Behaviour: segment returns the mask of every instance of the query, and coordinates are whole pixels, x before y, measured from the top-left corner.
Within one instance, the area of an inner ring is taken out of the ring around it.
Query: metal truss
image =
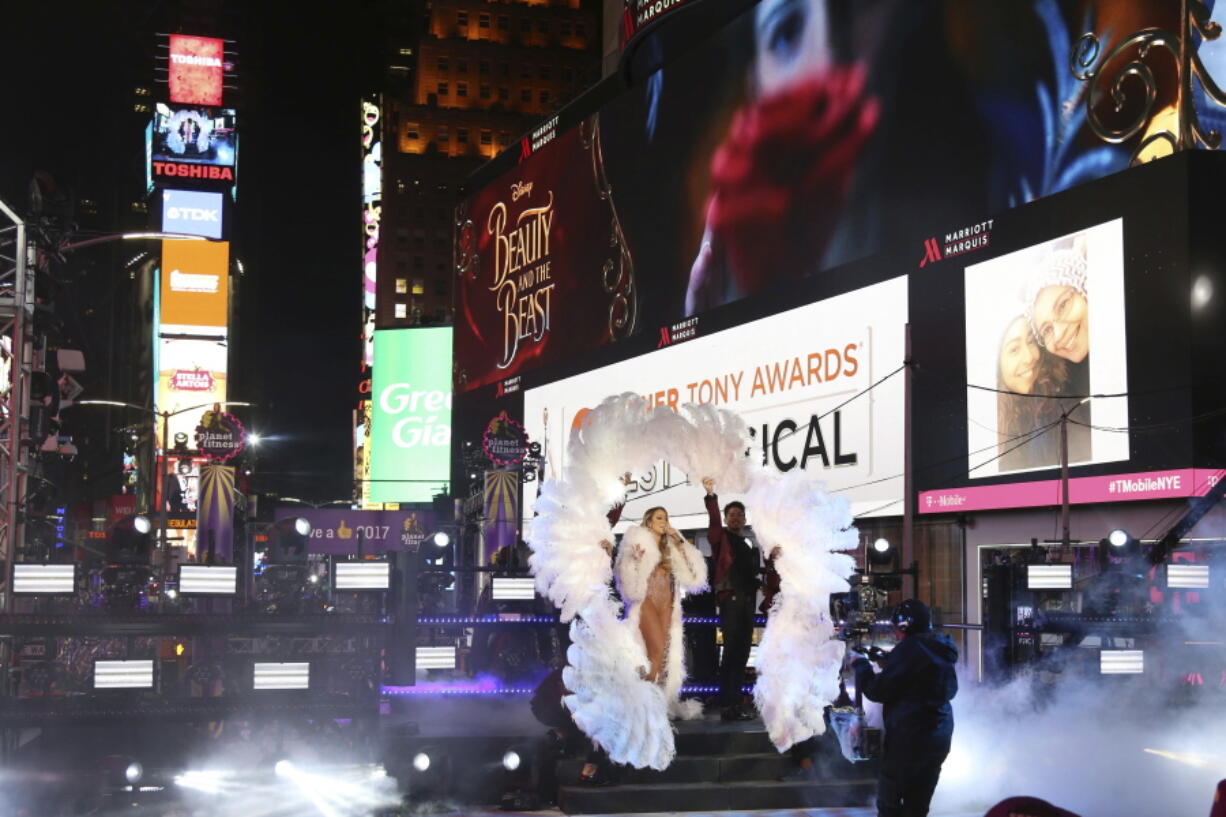
[[[21,512],[25,500],[30,451],[22,442],[27,426],[33,349],[34,259],[28,226],[4,201],[0,200],[0,362],[0,371],[7,375],[0,392],[0,503],[0,558],[4,567],[0,580],[0,601],[4,610],[11,609],[11,584],[13,564],[23,544],[23,522]]]

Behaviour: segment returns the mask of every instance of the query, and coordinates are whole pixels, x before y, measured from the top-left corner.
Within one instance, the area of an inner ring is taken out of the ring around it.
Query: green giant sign
[[[450,477],[452,342],[452,329],[448,327],[379,330],[374,333],[374,361],[372,386],[371,479],[370,501],[375,502],[428,502],[436,494],[446,492]]]

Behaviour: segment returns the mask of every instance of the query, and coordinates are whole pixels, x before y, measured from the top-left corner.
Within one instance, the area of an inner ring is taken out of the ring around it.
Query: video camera
[[[832,617],[838,626],[836,637],[849,643],[852,649],[862,653],[862,647],[871,644],[873,631],[878,621],[889,615],[887,588],[883,586],[882,578],[867,574],[857,573],[850,578],[851,590],[845,593],[831,594],[829,603]]]

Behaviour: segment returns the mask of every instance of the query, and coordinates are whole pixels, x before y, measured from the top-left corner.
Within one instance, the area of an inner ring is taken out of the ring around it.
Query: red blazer
[[[716,598],[721,601],[728,598],[732,591],[721,586],[726,580],[735,559],[735,553],[728,536],[729,532],[724,528],[717,495],[709,494],[704,499],[709,518],[708,537],[714,563],[714,573],[712,585],[716,592]],[[780,579],[771,559],[766,558],[766,573],[761,583],[764,597],[760,610],[766,612],[779,588]]]

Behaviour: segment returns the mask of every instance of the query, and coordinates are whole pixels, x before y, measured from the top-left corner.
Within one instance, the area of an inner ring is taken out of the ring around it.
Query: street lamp
[[[128,408],[143,413],[155,421],[160,418],[162,422],[161,451],[163,457],[169,449],[169,420],[175,416],[217,405],[251,407],[253,403],[237,401],[214,401],[173,411],[158,411],[152,408],[122,401],[104,400],[79,400],[75,405],[103,405]],[[168,516],[166,508],[167,484],[168,475],[158,475],[158,495],[159,547],[165,554],[168,540]],[[152,462],[150,473],[157,476],[158,446],[152,445]]]

